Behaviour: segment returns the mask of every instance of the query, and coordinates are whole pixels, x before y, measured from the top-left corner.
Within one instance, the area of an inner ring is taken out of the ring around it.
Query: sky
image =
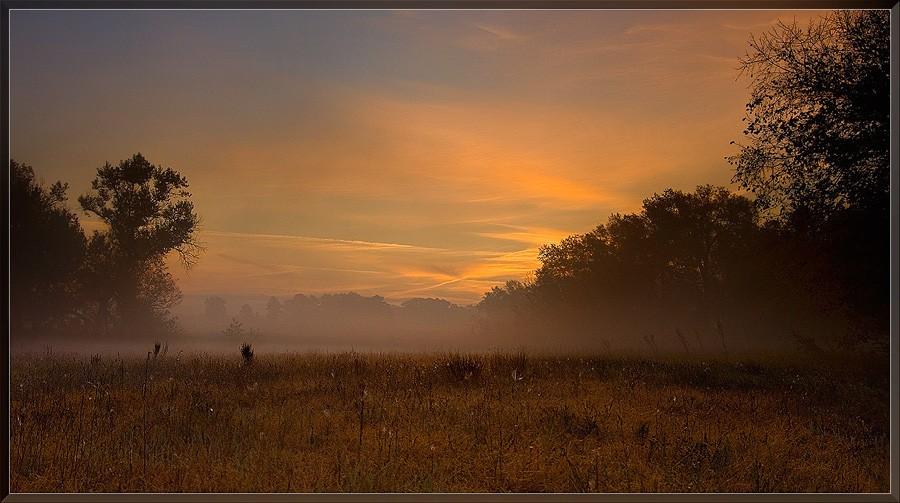
[[[13,159],[32,165],[44,182],[68,181],[71,208],[77,209],[77,195],[86,193],[98,167],[141,153],[152,162],[176,169],[187,177],[201,225],[198,235],[206,249],[197,265],[186,271],[172,259],[172,269],[186,298],[219,295],[255,298],[353,291],[397,301],[414,297],[441,297],[460,304],[474,303],[493,286],[525,277],[538,266],[537,248],[604,223],[611,213],[637,211],[645,197],[670,187],[687,191],[706,183],[729,186],[733,170],[723,158],[735,151],[730,141],[740,139],[749,82],[738,78],[738,58],[744,54],[750,34],[765,31],[778,19],[803,22],[818,11],[72,11],[12,11],[10,17],[10,144]],[[85,230],[102,229],[102,223],[78,210]]]

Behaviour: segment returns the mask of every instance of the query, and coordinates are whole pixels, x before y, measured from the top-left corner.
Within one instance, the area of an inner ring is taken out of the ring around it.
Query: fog
[[[141,356],[153,351],[157,342],[165,355],[203,353],[236,355],[241,343],[250,343],[259,355],[289,352],[447,352],[524,351],[535,354],[590,354],[718,358],[728,355],[793,350],[798,348],[797,319],[764,322],[751,316],[730,315],[713,323],[701,323],[683,312],[654,310],[648,307],[623,310],[620,306],[587,310],[568,307],[551,310],[538,307],[495,309],[484,303],[462,306],[437,298],[417,298],[393,302],[379,296],[366,296],[350,293],[269,297],[231,295],[188,296],[172,311],[177,317],[177,330],[167,331],[131,324],[105,334],[86,328],[41,333],[29,332],[27,337],[12,335],[11,344],[12,353],[101,354]],[[812,330],[816,320],[807,320],[804,331]]]

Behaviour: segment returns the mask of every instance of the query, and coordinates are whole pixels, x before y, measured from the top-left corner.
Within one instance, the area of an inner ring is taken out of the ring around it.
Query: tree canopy
[[[11,320],[14,327],[19,328],[26,326],[36,327],[59,323],[75,313],[77,305],[78,275],[85,252],[86,242],[77,216],[65,206],[67,185],[58,181],[48,188],[38,181],[31,166],[10,160],[10,260]]]
[[[889,40],[890,18],[886,10],[835,11],[813,21],[807,27],[779,22],[770,31],[751,37],[748,51],[740,61],[741,73],[750,80],[751,98],[746,108],[746,140],[739,143],[740,151],[727,159],[735,166],[734,180],[754,193],[760,206],[775,213],[789,214],[800,209],[822,222],[843,208],[869,208],[887,212],[889,196],[890,45]]]
[[[91,185],[92,192],[78,198],[83,210],[100,218],[107,226],[107,231],[94,233],[91,246],[97,250],[95,259],[103,261],[106,277],[98,291],[100,318],[105,318],[110,309],[108,304],[114,302],[119,318],[145,322],[156,320],[172,326],[173,320],[167,318],[169,308],[180,300],[180,293],[164,262],[166,255],[172,252],[177,253],[185,267],[190,267],[196,260],[201,249],[194,235],[200,219],[194,211],[186,178],[173,169],[153,165],[139,153],[114,165],[106,164],[97,170],[97,174]]]

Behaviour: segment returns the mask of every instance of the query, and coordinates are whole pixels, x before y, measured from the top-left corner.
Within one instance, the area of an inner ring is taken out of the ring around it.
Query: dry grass
[[[232,356],[168,356],[128,359],[35,356],[14,358],[11,376],[11,491],[311,492],[629,491],[654,492],[882,492],[888,490],[888,373],[789,366],[772,362],[767,365],[526,356],[520,354],[407,356],[345,353],[271,356],[259,355],[246,365],[237,351]]]

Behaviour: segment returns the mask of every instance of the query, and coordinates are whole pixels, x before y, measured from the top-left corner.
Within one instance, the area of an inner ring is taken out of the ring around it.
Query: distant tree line
[[[360,333],[364,334],[416,331],[424,333],[456,333],[470,328],[474,319],[474,310],[437,298],[417,298],[409,299],[397,305],[388,302],[380,295],[366,296],[354,292],[344,293],[316,295],[297,294],[287,298],[270,297],[261,312],[257,312],[248,304],[243,304],[234,312],[229,313],[226,300],[219,296],[210,296],[205,299],[204,315],[207,328],[227,334],[236,332],[221,331],[226,326],[239,326],[243,329],[296,336],[320,335],[330,333]]]
[[[176,252],[185,266],[193,264],[201,249],[195,238],[198,217],[190,200],[187,180],[173,169],[153,165],[139,153],[114,165],[108,163],[98,169],[90,191],[78,198],[81,210],[99,219],[104,228],[86,235],[76,214],[66,207],[67,184],[56,182],[48,188],[36,179],[32,167],[12,160],[10,164],[10,249],[11,326],[15,334],[31,333],[45,335],[72,329],[92,336],[123,333],[133,336],[171,331],[177,327],[169,309],[180,299],[180,293],[164,262],[169,253]]]

